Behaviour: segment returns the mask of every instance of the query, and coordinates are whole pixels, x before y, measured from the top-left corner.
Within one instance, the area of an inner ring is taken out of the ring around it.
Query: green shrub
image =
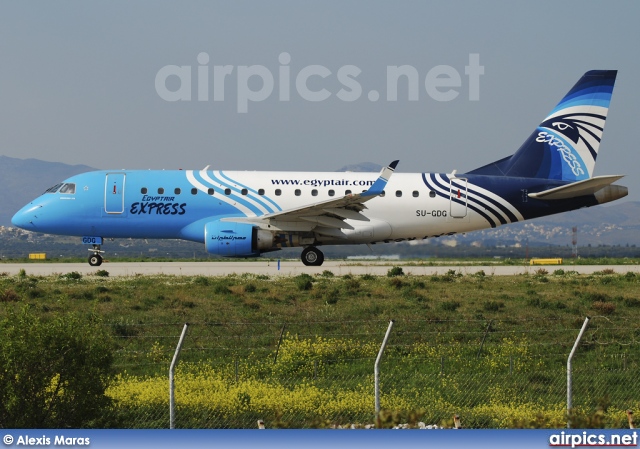
[[[623,304],[628,307],[640,307],[640,300],[636,298],[624,298],[623,300]]]
[[[73,428],[102,427],[112,401],[105,393],[113,375],[113,342],[103,327],[79,318],[71,314],[65,314],[48,321],[42,321],[32,312],[25,308],[18,312],[10,312],[6,318],[0,322],[0,364],[3,368],[0,372],[0,421],[5,428]]]
[[[76,271],[72,271],[74,272],[71,272],[61,275],[60,276],[61,279],[72,280],[78,280],[82,279],[82,275],[78,272]]]
[[[505,306],[504,302],[500,301],[488,301],[483,304],[483,308],[485,311],[489,311],[496,312],[505,307]]]
[[[461,305],[462,304],[458,301],[445,301],[441,303],[440,304],[440,308],[445,311],[456,311]]]
[[[209,284],[209,279],[205,276],[198,276],[194,278],[193,282],[195,285],[208,286]]]
[[[312,289],[313,285],[313,278],[309,275],[305,273],[297,276],[294,278],[296,287],[300,291],[307,291]]]
[[[403,276],[404,274],[402,267],[396,266],[395,266],[388,270],[387,275],[388,277]]]
[[[213,288],[213,291],[215,294],[222,295],[230,294],[232,292],[224,281],[219,281],[221,282],[216,282]]]
[[[19,301],[20,297],[18,295],[15,291],[11,289],[3,290],[0,294],[0,302],[15,302]]]
[[[593,302],[592,307],[595,311],[604,315],[609,315],[615,312],[616,307],[614,303],[605,301],[597,301]]]
[[[345,292],[352,295],[358,292],[359,292],[361,285],[359,280],[354,278],[350,278],[343,281],[344,289],[345,287]]]

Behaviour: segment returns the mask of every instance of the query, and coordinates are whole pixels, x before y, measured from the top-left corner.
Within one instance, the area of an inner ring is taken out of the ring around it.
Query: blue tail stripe
[[[600,106],[606,108],[608,108],[610,104],[610,99],[602,99],[590,97],[585,98],[581,97],[577,98],[577,99],[562,103],[552,111],[551,115],[559,111],[570,107],[577,106],[582,106],[586,105],[595,106]]]
[[[496,223],[483,211],[471,204],[467,200],[467,207],[480,215],[485,218],[492,228],[497,227]],[[449,194],[446,195],[434,189],[437,195],[461,205],[465,204],[464,202],[455,198],[451,198]],[[434,185],[444,190],[448,191],[449,187],[448,185],[443,185],[439,182],[434,174],[430,174],[430,177]],[[426,185],[430,187],[424,173],[423,174],[423,179]],[[448,179],[444,175],[443,178]]]
[[[467,203],[470,208],[471,202],[476,203],[480,206],[484,207],[484,208],[489,210],[493,215],[497,217],[501,224],[507,224],[508,222],[503,216],[503,215],[487,204],[480,201],[480,200],[469,195],[471,193],[480,196],[484,196],[475,191],[467,187]],[[463,190],[464,186],[455,182],[455,180],[450,183],[455,187]],[[489,200],[485,196],[484,199]]]
[[[467,191],[480,198],[481,198],[497,208],[498,210],[504,212],[501,215],[497,210],[492,210],[492,213],[497,216],[502,224],[513,223],[518,221],[517,217],[507,208],[503,205],[494,199],[474,189],[467,187]],[[493,209],[484,204],[475,198],[470,198],[488,209]],[[509,222],[502,216],[507,215]],[[462,187],[454,183],[455,186],[459,188]]]
[[[467,203],[467,207],[480,215],[488,221],[492,228],[493,228],[497,227],[496,223],[487,215],[482,211],[475,206]]]
[[[469,191],[480,196],[485,196],[467,187],[467,204],[469,201],[473,201],[490,210],[492,214],[496,216],[500,220],[502,224],[507,224],[502,215],[490,206],[481,202],[477,198],[469,197]],[[432,173],[431,177],[434,184],[444,190],[449,191],[449,185],[444,185],[438,182],[436,175]],[[465,187],[464,186],[457,184],[449,178],[443,175],[442,175],[444,179],[448,180],[450,182],[456,187],[460,189]],[[512,222],[516,222],[518,221],[516,217],[512,215],[512,213],[507,210],[506,212],[512,217]],[[478,210],[489,222],[494,222],[490,218],[483,213]],[[463,202],[456,200],[458,199],[453,198],[453,202],[459,202],[460,204],[464,204]],[[449,199],[451,195],[440,195],[445,198]],[[486,198],[490,200],[492,199]]]
[[[613,86],[608,86],[596,85],[594,86],[579,90],[568,94],[562,99],[561,103],[567,100],[581,96],[586,96],[595,95],[602,98],[611,98],[613,90]]]

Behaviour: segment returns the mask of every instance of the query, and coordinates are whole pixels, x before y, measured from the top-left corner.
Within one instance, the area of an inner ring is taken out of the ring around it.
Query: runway
[[[171,262],[117,262],[105,263],[99,267],[92,267],[85,263],[0,263],[0,273],[8,275],[17,275],[23,268],[28,275],[43,276],[76,272],[85,275],[93,275],[99,270],[105,270],[112,276],[158,275],[193,276],[199,275],[208,276],[222,276],[247,273],[257,275],[280,276],[293,276],[305,273],[315,276],[329,270],[335,276],[352,275],[385,275],[394,266],[401,266],[405,275],[424,275],[443,274],[453,270],[464,275],[482,271],[487,275],[497,275],[534,274],[542,267],[551,274],[558,269],[586,274],[610,270],[618,274],[630,272],[640,273],[640,265],[551,265],[547,266],[513,265],[421,265],[414,262],[388,261],[381,262],[377,261],[327,261],[320,267],[306,267],[299,261],[288,260],[283,262],[267,261]]]

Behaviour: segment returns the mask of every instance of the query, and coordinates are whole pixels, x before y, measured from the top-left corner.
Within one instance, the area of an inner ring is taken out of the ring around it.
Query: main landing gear
[[[88,250],[94,253],[90,255],[88,259],[88,262],[90,266],[99,266],[103,263],[103,258],[100,254],[105,252],[100,250],[100,245],[96,244],[93,244],[93,248]]]
[[[309,246],[304,249],[301,254],[301,259],[304,265],[309,266],[321,266],[324,261],[324,254],[317,248],[313,246]]]

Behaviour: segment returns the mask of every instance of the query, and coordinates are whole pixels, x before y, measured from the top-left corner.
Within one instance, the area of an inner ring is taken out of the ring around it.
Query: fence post
[[[572,408],[572,359],[576,351],[582,337],[586,329],[590,319],[590,317],[586,316],[585,320],[578,336],[567,360],[567,414],[568,418],[567,423],[567,428],[571,428],[571,423],[569,418],[569,414]]]
[[[282,327],[279,339],[274,357],[274,362],[272,363],[276,364],[279,351],[282,341],[284,333],[286,326],[286,322]]]
[[[390,322],[376,360],[374,367],[375,398],[375,407],[376,419],[377,421],[380,410],[380,402],[379,379],[379,365],[390,334],[391,330],[395,321],[391,320]]]
[[[174,372],[185,336],[188,328],[188,323],[185,323],[173,358],[171,363],[169,372],[170,394],[170,429],[175,429],[175,404],[174,391],[175,387],[174,382]]]
[[[481,352],[483,348],[487,335],[490,329],[493,322],[493,320],[492,318],[487,326],[487,327],[483,336],[480,347],[477,354],[477,358],[480,358]]]

